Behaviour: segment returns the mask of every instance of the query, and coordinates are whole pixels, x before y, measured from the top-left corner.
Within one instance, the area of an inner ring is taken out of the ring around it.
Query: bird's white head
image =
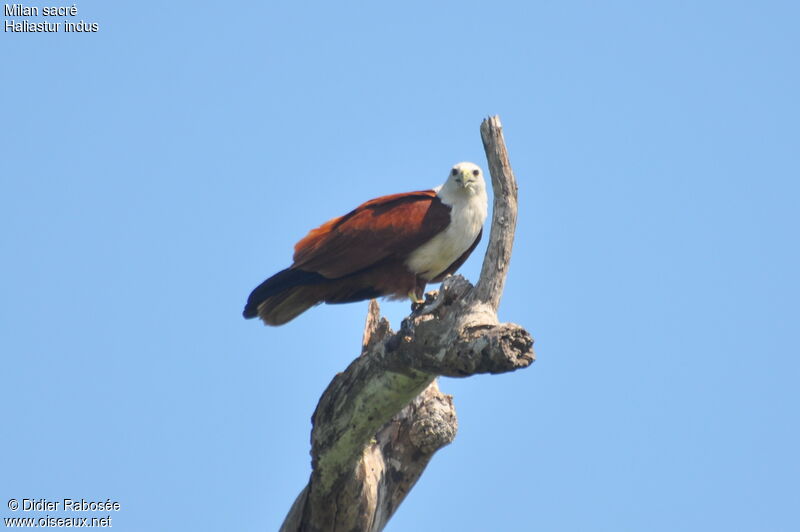
[[[476,164],[469,162],[460,162],[453,166],[449,173],[448,179],[442,187],[442,191],[448,194],[466,194],[470,196],[481,195],[485,195],[486,191],[486,185],[484,179],[482,170]]]

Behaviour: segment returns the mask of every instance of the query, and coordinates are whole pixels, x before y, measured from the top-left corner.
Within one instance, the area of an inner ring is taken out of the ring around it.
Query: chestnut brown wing
[[[445,229],[450,224],[450,208],[442,203],[433,190],[383,196],[365,203],[344,216],[331,220],[313,230],[295,246],[294,263],[292,268],[317,273],[329,279],[340,278],[365,269],[389,258],[404,260],[410,253]]]

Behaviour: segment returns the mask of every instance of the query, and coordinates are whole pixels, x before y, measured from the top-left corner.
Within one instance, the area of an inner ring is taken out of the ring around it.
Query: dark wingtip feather
[[[253,290],[249,296],[242,314],[245,319],[251,319],[258,316],[258,307],[268,298],[278,294],[296,286],[318,284],[327,281],[326,278],[317,273],[288,268],[279,272],[266,280]]]

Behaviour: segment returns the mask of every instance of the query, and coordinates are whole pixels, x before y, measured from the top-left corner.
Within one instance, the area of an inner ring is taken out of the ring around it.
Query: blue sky
[[[310,416],[325,385],[357,355],[367,303],[318,307],[282,328],[267,328],[240,315],[252,287],[290,262],[292,245],[308,230],[374,196],[437,186],[455,161],[472,160],[486,167],[477,126],[487,114],[500,114],[520,190],[520,212],[513,260],[499,316],[527,327],[536,339],[537,363],[511,375],[442,380],[441,388],[455,396],[460,428],[455,443],[439,452],[389,525],[387,531],[786,531],[798,529],[798,427],[798,228],[800,88],[796,2],[445,2],[435,3],[115,2],[79,1],[77,19],[100,23],[98,34],[3,34],[0,197],[0,346],[4,411],[0,449],[0,517],[24,515],[6,510],[8,498],[119,500],[114,530],[275,530],[308,477]],[[395,327],[408,310],[405,303],[383,304]],[[460,271],[475,281],[484,246]]]

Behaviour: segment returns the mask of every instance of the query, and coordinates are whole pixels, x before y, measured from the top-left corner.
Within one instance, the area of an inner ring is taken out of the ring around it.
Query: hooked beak
[[[463,169],[459,171],[459,173],[455,180],[458,183],[464,188],[468,188],[474,181],[470,171]]]

